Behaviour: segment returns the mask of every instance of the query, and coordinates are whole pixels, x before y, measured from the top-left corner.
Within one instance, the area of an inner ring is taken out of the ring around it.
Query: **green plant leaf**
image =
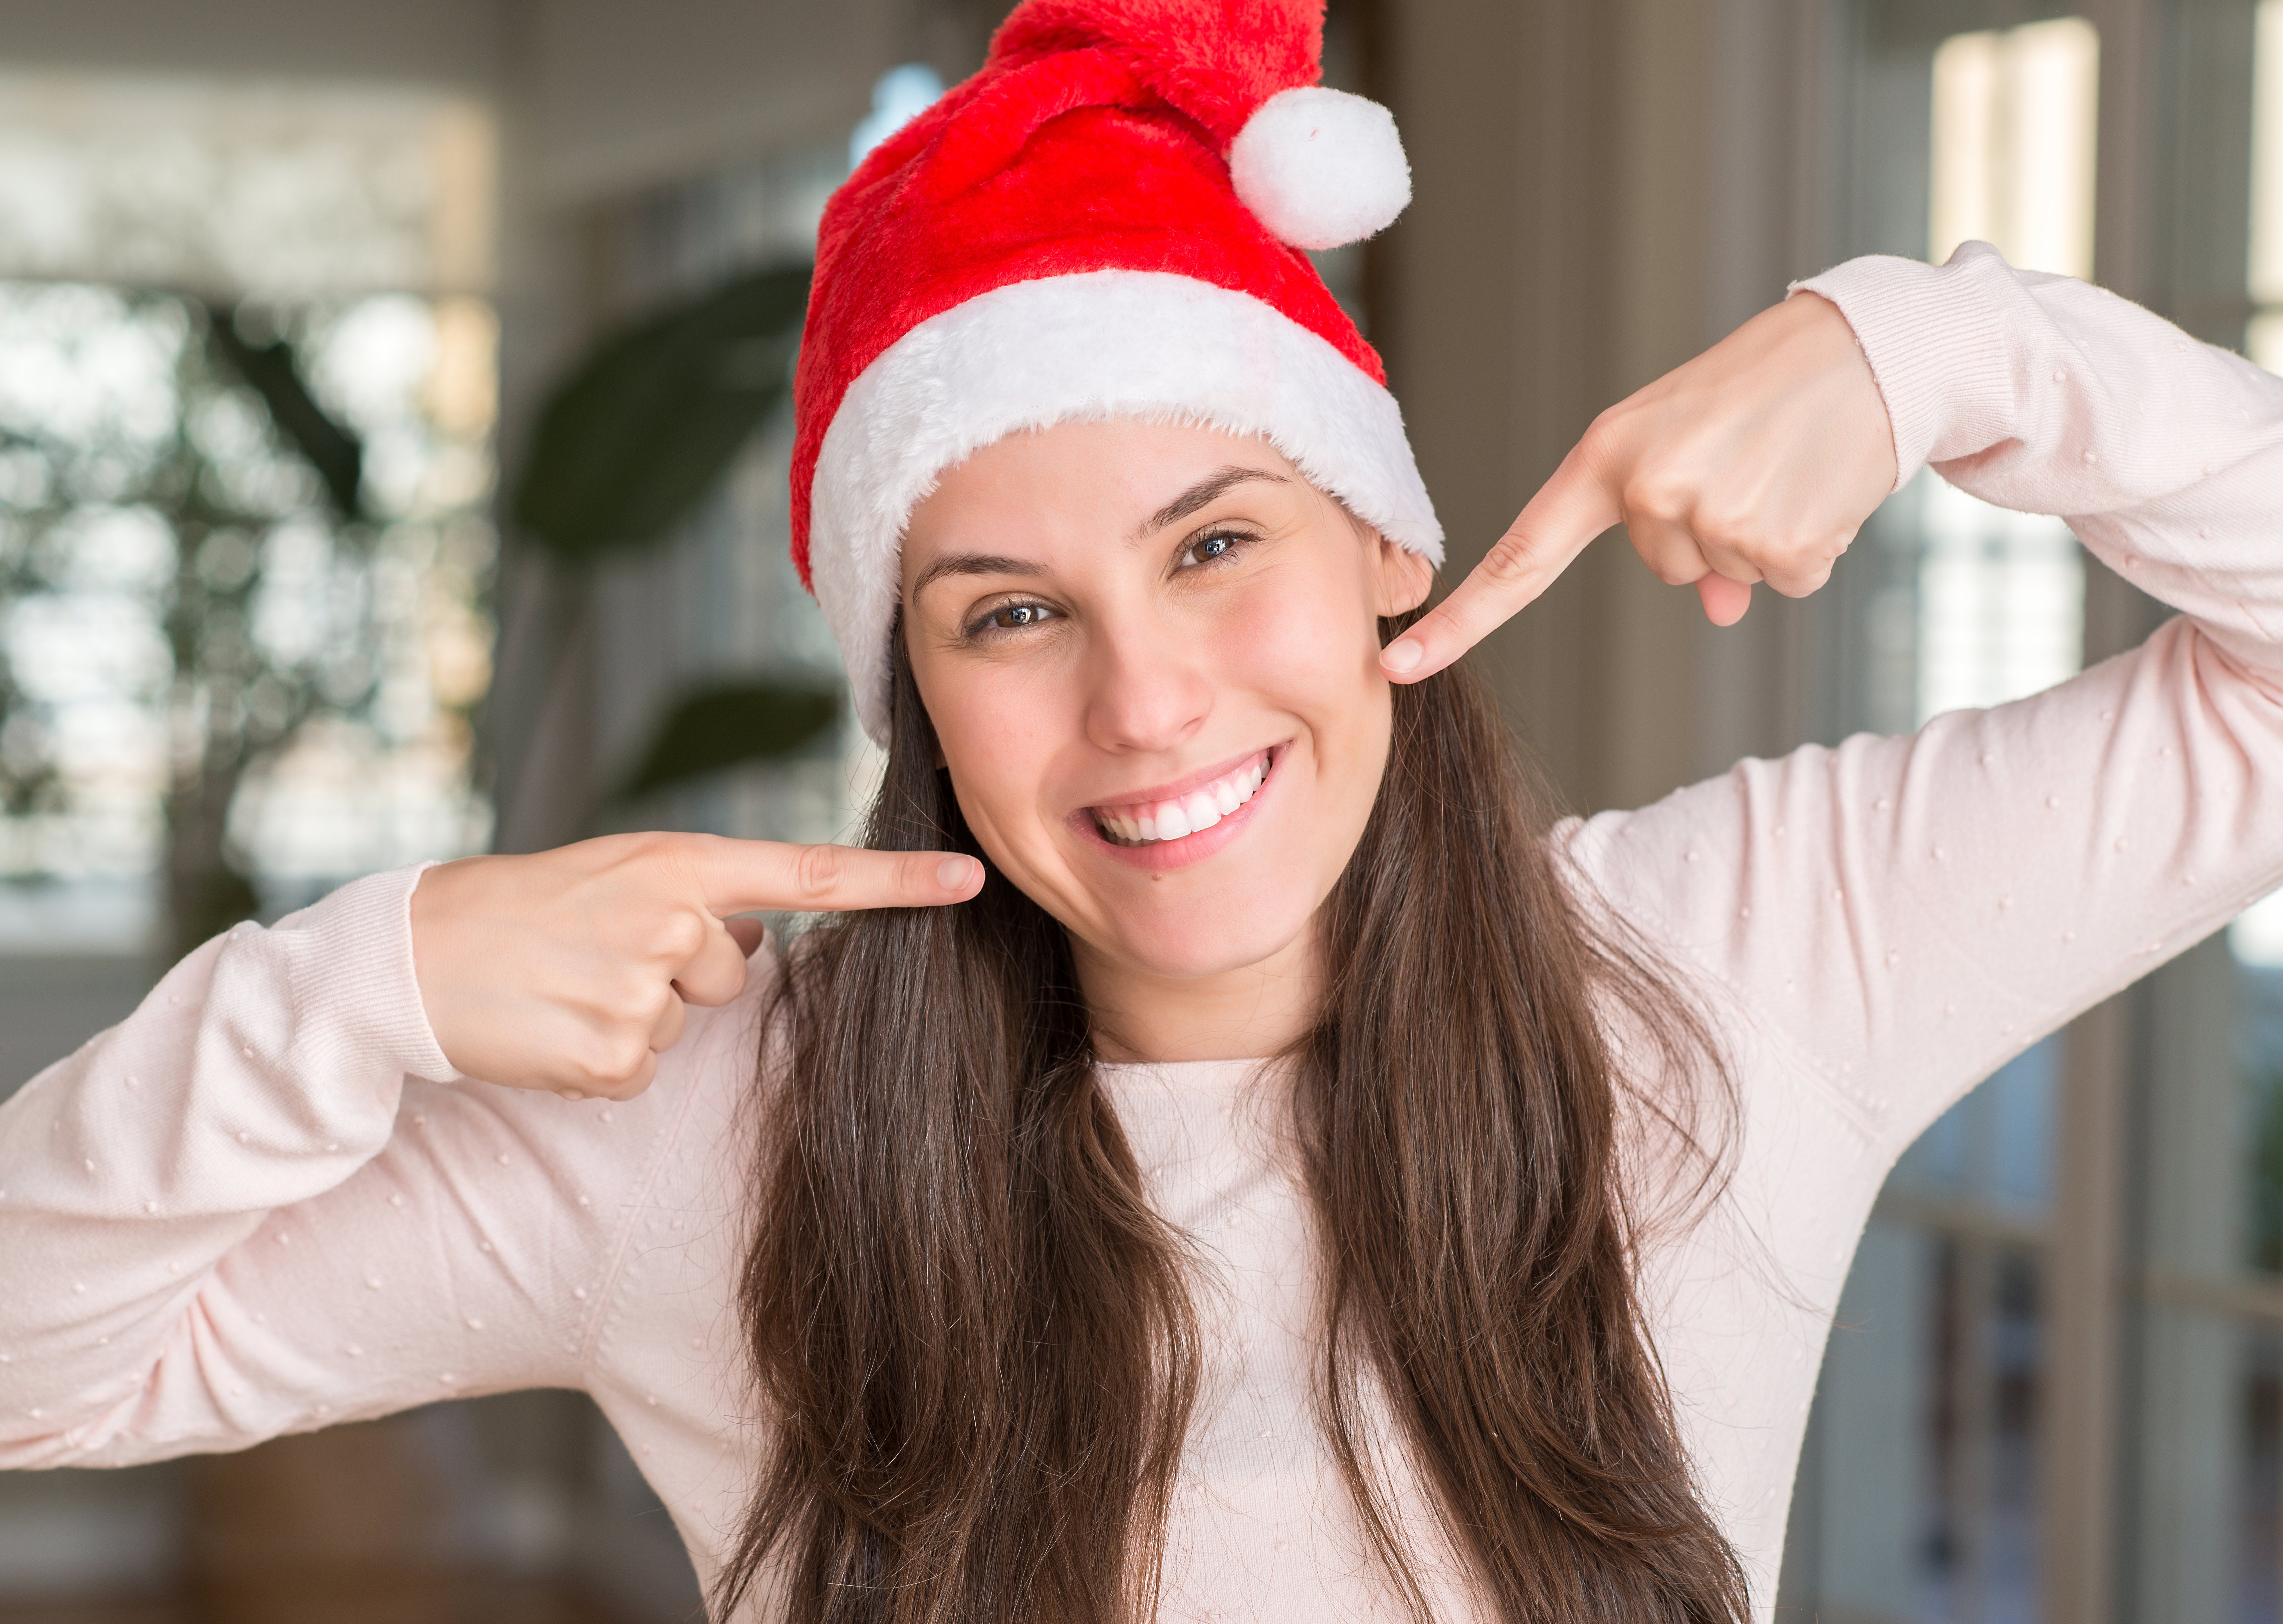
[[[282,338],[260,347],[248,342],[237,328],[233,310],[209,302],[206,307],[210,346],[215,355],[262,398],[275,426],[316,472],[340,518],[352,521],[364,517],[361,485],[362,445],[319,405],[301,379],[292,346]]]
[[[731,766],[783,756],[800,747],[831,726],[838,717],[841,700],[834,691],[758,682],[713,687],[689,694],[677,703],[660,723],[641,761],[616,798],[626,801],[677,783]]]
[[[514,494],[513,511],[521,527],[569,558],[585,560],[612,548],[638,546],[657,539],[706,495],[786,391],[806,300],[810,269],[804,264],[747,275],[697,301],[664,311],[605,340],[558,386],[547,402]]]

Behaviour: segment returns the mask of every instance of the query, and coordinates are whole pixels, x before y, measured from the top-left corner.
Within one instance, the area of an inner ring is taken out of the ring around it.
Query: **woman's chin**
[[[1143,974],[1174,980],[1201,980],[1236,972],[1275,960],[1305,935],[1311,910],[1305,906],[1265,910],[1239,903],[1225,907],[1201,906],[1150,910],[1149,917],[1113,919],[1111,954]]]

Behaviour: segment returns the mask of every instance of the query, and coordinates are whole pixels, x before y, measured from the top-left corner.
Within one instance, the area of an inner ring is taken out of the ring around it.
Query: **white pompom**
[[[1319,86],[1283,90],[1266,101],[1249,120],[1230,147],[1229,164],[1236,194],[1280,240],[1305,249],[1328,249],[1367,238],[1391,223],[1411,199],[1410,172],[1392,115],[1385,107],[1363,98]]]

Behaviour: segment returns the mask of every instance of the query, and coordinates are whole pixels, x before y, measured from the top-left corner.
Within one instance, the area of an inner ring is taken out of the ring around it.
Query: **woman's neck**
[[[1263,1058],[1282,1050],[1310,1028],[1321,1004],[1322,980],[1312,931],[1264,961],[1206,976],[1179,978],[1158,975],[1112,960],[1073,938],[1076,970],[1094,1019],[1099,1057],[1111,1062],[1167,1062]]]

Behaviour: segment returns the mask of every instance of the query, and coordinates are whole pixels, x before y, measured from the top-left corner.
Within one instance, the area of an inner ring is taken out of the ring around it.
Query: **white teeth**
[[[1265,755],[1251,765],[1179,799],[1119,809],[1096,808],[1095,816],[1103,831],[1123,843],[1136,844],[1178,839],[1214,825],[1251,800],[1268,773],[1269,761]]]

